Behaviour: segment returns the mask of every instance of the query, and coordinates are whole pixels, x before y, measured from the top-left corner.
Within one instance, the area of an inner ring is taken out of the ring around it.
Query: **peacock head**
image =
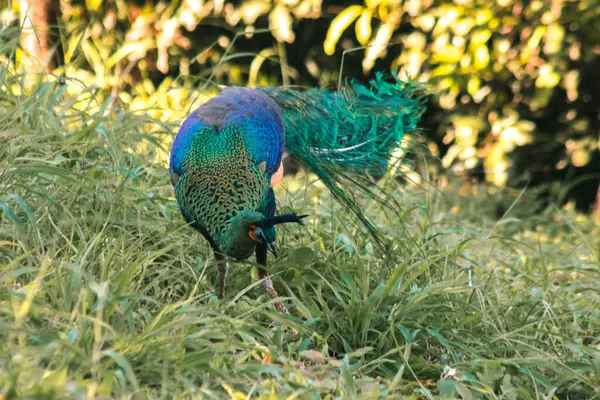
[[[277,257],[278,253],[275,244],[276,231],[275,227],[279,224],[292,222],[301,223],[301,219],[308,215],[298,215],[294,213],[270,217],[266,217],[261,213],[255,211],[243,210],[230,220],[230,221],[227,229],[222,236],[219,244],[222,251],[227,255],[236,259],[245,259],[251,256],[254,251],[257,244],[262,244]]]

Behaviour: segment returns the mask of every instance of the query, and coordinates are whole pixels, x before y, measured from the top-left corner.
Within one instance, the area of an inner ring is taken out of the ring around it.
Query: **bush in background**
[[[318,0],[251,1],[159,1],[135,2],[90,0],[58,3],[40,2],[49,6],[47,21],[57,20],[60,27],[48,41],[62,61],[52,70],[56,75],[65,74],[98,87],[98,96],[113,96],[134,109],[149,110],[157,117],[169,121],[180,120],[190,108],[190,95],[194,105],[214,93],[215,84],[256,85],[335,85],[341,75],[366,80],[375,69],[401,68],[399,72],[429,84],[433,94],[425,131],[433,154],[440,157],[443,170],[487,180],[497,186],[521,186],[528,182],[539,183],[560,182],[549,190],[553,200],[561,201],[576,192],[579,206],[586,209],[593,202],[600,179],[600,85],[595,76],[600,66],[600,6],[596,0],[519,1],[457,0],[452,2],[428,0],[371,0],[349,6]],[[13,25],[19,10],[13,9]],[[40,0],[30,0],[32,7]]]

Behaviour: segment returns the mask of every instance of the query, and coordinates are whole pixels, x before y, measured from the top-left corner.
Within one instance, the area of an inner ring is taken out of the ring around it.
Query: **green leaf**
[[[278,3],[269,15],[269,27],[271,30],[272,34],[278,42],[283,42],[292,43],[295,39],[295,35],[292,29],[292,18],[288,8]]]
[[[103,354],[112,358],[119,366],[124,372],[131,385],[136,389],[139,387],[137,379],[133,370],[130,364],[126,358],[122,355],[114,351],[108,350],[110,351],[104,351]]]
[[[145,54],[148,50],[156,48],[156,42],[151,38],[145,38],[135,42],[127,42],[124,46],[120,48],[110,56],[106,63],[107,68],[111,68],[131,54]]]
[[[103,1],[101,0],[85,0],[85,4],[87,9],[95,12],[99,11]]]
[[[485,45],[480,45],[475,49],[474,56],[474,66],[479,70],[486,68],[488,66],[490,57],[489,55],[489,51],[487,45],[483,44]]]
[[[463,400],[470,400],[474,399],[473,395],[471,391],[467,386],[462,383],[458,382],[455,383],[455,388],[456,392],[460,395]]]
[[[324,50],[327,55],[332,55],[335,51],[335,47],[341,36],[346,29],[362,14],[364,7],[359,5],[354,5],[345,9],[334,18],[329,27],[324,44]]]
[[[15,226],[20,229],[21,225],[20,221],[18,217],[11,207],[5,202],[1,200],[0,201],[0,210],[2,210],[4,214],[8,219],[12,221]]]
[[[453,398],[453,396],[456,390],[455,386],[456,386],[455,382],[451,380],[438,380],[437,383],[437,387],[439,391],[440,397],[443,399],[449,399]]]
[[[441,345],[445,347],[450,354],[455,358],[456,358],[452,347],[448,342],[440,333],[435,330],[431,329],[427,329],[426,331],[431,335],[435,337],[440,343]]]
[[[296,248],[292,250],[289,254],[288,259],[291,261],[296,263],[300,265],[306,265],[311,264],[314,259],[315,252],[311,248],[307,247],[299,247],[301,248]]]
[[[368,44],[372,34],[371,22],[372,18],[372,11],[369,9],[365,9],[360,16],[357,21],[355,29],[356,29],[356,37],[360,44],[364,46]]]
[[[479,90],[481,85],[481,81],[482,80],[477,77],[472,77],[468,80],[467,89],[468,92],[473,98]]]
[[[492,34],[492,32],[488,29],[481,29],[477,30],[472,33],[470,38],[471,44],[478,45],[482,45],[486,43],[490,38]]]
[[[371,347],[367,347],[369,346],[358,349],[346,354],[346,357],[351,358],[358,358],[363,356],[367,354],[373,350],[375,348]]]
[[[497,381],[503,378],[504,374],[504,368],[499,360],[487,360],[484,364],[484,372],[483,374],[484,380],[490,384],[490,386]]]
[[[24,211],[30,223],[35,224],[36,220],[36,219],[31,209],[27,203],[19,196],[15,194],[9,192],[8,196],[16,202]]]

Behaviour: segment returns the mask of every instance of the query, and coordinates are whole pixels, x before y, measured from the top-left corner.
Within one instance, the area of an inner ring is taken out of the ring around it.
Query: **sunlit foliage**
[[[600,129],[597,72],[599,67],[600,7],[596,0],[557,0],[551,1],[491,0],[370,0],[343,8],[333,7],[316,0],[254,1],[233,2],[222,0],[136,3],[119,0],[105,2],[97,1],[61,2],[61,41],[66,65],[54,71],[98,87],[100,96],[112,95],[135,109],[147,109],[163,120],[179,120],[188,109],[184,103],[196,89],[208,96],[216,83],[256,86],[268,84],[302,84],[307,81],[286,61],[286,48],[297,39],[296,25],[307,18],[330,27],[321,39],[325,54],[333,55],[363,45],[362,71],[371,74],[377,62],[378,68],[398,68],[400,73],[425,82],[431,87],[433,120],[439,121],[424,133],[437,144],[443,167],[458,173],[479,174],[500,187],[572,167],[583,167],[600,162]],[[237,39],[263,37],[272,35],[272,43],[251,52],[230,53],[238,50]],[[328,84],[338,71],[329,71],[307,55],[304,61],[310,74]],[[265,73],[260,70],[272,63],[282,63],[281,69]]]

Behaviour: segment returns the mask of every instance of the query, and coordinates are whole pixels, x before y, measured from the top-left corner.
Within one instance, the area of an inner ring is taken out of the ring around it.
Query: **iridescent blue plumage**
[[[416,85],[399,81],[389,83],[380,73],[368,87],[354,82],[337,92],[315,89],[303,92],[278,88],[227,88],[193,112],[183,124],[173,144],[170,163],[171,181],[183,216],[207,238],[219,259],[226,256],[245,260],[254,250],[259,264],[266,265],[267,248],[275,253],[275,225],[284,222],[299,222],[302,216],[291,215],[275,218],[275,198],[271,187],[280,176],[284,147],[311,171],[317,174],[341,204],[354,213],[367,229],[379,240],[379,233],[364,216],[350,193],[357,188],[374,197],[374,193],[357,184],[355,177],[368,170],[379,171],[386,167],[388,158],[406,133],[413,132],[424,108],[420,97],[416,94]],[[262,269],[263,284],[272,298],[276,295],[266,271]],[[225,267],[221,270],[221,297],[224,291]]]

